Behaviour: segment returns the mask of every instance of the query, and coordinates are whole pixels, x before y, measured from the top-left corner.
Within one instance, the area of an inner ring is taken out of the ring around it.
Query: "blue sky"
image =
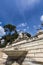
[[[23,31],[28,32],[33,35],[36,33],[36,29],[40,27],[41,22],[43,22],[43,0],[0,0],[0,36],[4,35],[5,33],[3,27],[5,24],[9,24],[10,23],[14,25],[16,25],[18,32],[19,30]]]

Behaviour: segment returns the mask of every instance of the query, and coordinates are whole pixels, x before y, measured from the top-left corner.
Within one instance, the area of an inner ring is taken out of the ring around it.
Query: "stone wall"
[[[25,39],[25,41],[26,43],[21,43],[17,45],[16,43],[15,48],[17,47],[20,51],[21,49],[24,50],[28,51],[28,52],[25,56],[24,61],[22,63],[22,65],[33,65],[31,64],[36,65],[43,65],[43,37],[42,39],[32,40],[30,40],[30,43],[27,39],[27,43]],[[19,60],[20,62],[22,61],[20,60]],[[23,59],[24,55],[22,58]]]
[[[0,65],[2,64],[3,65],[43,65],[43,37],[42,39],[32,40],[28,41],[30,40],[26,40],[22,43],[13,44],[12,47],[10,45],[9,49],[10,47],[15,49],[18,48],[18,50],[26,50],[27,52],[27,54],[26,54],[15,60],[16,59],[12,59],[2,52],[0,52]],[[7,62],[6,63],[6,64],[3,63]],[[7,49],[7,48],[6,47],[6,49]]]
[[[8,56],[4,53],[2,51],[1,53],[1,48],[0,51],[0,65],[5,65],[6,60]]]

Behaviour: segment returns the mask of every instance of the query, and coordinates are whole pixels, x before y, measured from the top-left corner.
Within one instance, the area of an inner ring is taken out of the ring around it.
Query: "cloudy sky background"
[[[41,22],[43,22],[43,0],[0,0],[0,36],[1,36],[5,34],[3,27],[5,24],[9,24],[10,23],[14,25],[16,25],[18,32],[19,30],[31,33],[33,36],[36,32],[36,29],[40,27]]]

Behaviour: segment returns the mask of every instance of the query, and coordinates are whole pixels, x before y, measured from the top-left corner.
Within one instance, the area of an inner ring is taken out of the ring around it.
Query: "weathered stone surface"
[[[11,65],[20,65],[16,62],[15,62]]]
[[[0,65],[5,65],[6,59],[7,59],[7,55],[4,53],[0,51]]]
[[[10,53],[8,55],[8,56],[2,52],[0,52],[0,65],[43,65],[43,36],[40,36],[40,34],[38,32],[39,36],[38,37],[40,38],[32,39],[27,39],[26,41],[26,39],[22,41],[15,43],[10,46],[4,49],[8,49],[6,51],[6,53]],[[23,49],[24,50],[28,52],[25,54],[20,53],[18,52],[22,50],[24,53]],[[14,54],[17,58],[15,60],[14,58]],[[14,51],[17,50],[17,53]],[[12,56],[9,55],[11,55],[12,53]],[[16,56],[18,56],[19,54],[19,57]],[[42,34],[42,33],[41,32],[41,34]],[[11,52],[9,52],[9,51],[10,51]],[[13,53],[12,52],[13,50]],[[20,55],[20,54],[21,54],[22,55]]]

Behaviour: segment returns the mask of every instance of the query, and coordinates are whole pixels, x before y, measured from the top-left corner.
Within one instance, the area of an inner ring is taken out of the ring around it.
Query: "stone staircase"
[[[11,64],[9,65],[43,65],[43,39],[39,39],[41,40],[32,41],[28,42],[28,40],[24,40],[26,41],[22,43],[18,43],[14,45],[11,45],[13,46],[8,48],[12,48],[16,49],[17,48],[19,50],[23,50],[28,51],[27,54],[22,56],[23,57],[18,58],[18,60],[17,61],[13,60],[15,61]],[[0,60],[0,64],[1,65],[1,64],[4,65],[4,62],[7,60],[4,58]],[[7,48],[6,47],[6,49],[7,49]],[[2,55],[2,54],[1,53],[1,55]],[[2,57],[1,56],[1,58],[2,58]],[[4,61],[3,62],[3,60],[4,60]]]

